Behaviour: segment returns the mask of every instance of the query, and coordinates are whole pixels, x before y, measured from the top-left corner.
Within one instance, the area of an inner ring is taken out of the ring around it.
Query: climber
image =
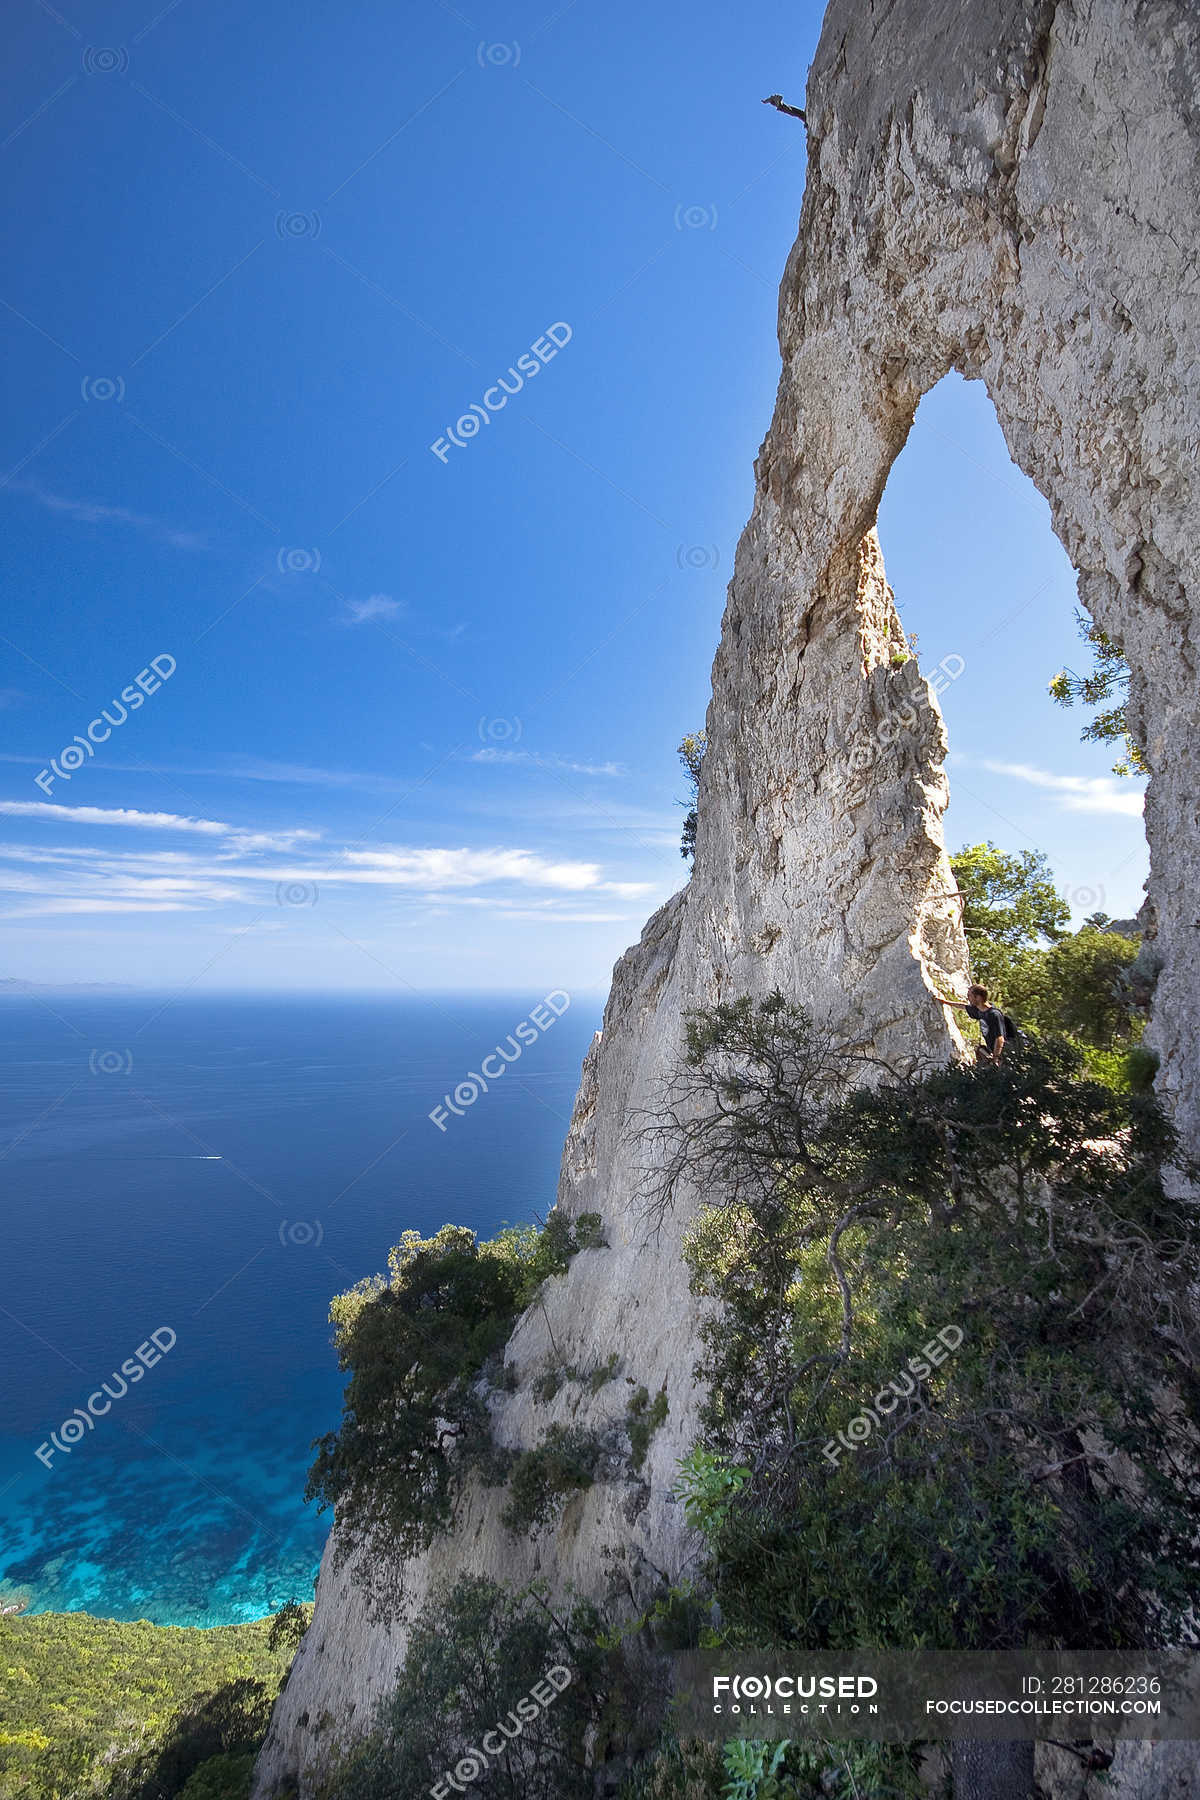
[[[762,103],[770,105],[780,112],[799,119],[807,125],[806,113],[802,110],[784,102],[781,94],[775,94],[764,99]]]
[[[942,1006],[966,1011],[966,1015],[979,1023],[983,1041],[976,1049],[976,1062],[1000,1064],[1006,1042],[1014,1040],[1019,1036],[1018,1028],[1008,1015],[989,1002],[988,989],[978,984],[973,984],[968,989],[965,1003],[939,997]]]

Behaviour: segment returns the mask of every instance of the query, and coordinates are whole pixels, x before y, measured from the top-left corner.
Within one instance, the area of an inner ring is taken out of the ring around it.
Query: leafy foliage
[[[1004,992],[1013,967],[1022,953],[1045,942],[1056,943],[1067,934],[1071,909],[1055,888],[1045,854],[1026,850],[1015,855],[1005,854],[989,841],[965,847],[950,859],[962,904],[962,921],[970,952],[973,979]]]
[[[707,733],[702,730],[684,736],[678,748],[678,754],[687,776],[689,787],[689,800],[683,803],[688,809],[685,817],[681,842],[681,855],[689,862],[694,858],[698,820],[698,792],[701,768],[707,745]]]
[[[200,1764],[180,1791],[179,1800],[249,1800],[255,1761],[254,1753],[221,1753]]]
[[[725,1743],[723,1759],[727,1780],[725,1788],[726,1800],[782,1800],[782,1781],[778,1778],[789,1747],[787,1740],[771,1743],[734,1739]]]
[[[471,1753],[482,1766],[469,1791],[488,1800],[590,1800],[593,1779],[585,1757],[585,1740],[602,1720],[611,1695],[613,1661],[595,1642],[600,1620],[590,1607],[578,1606],[566,1618],[557,1616],[534,1589],[515,1593],[481,1577],[465,1576],[433,1597],[415,1623],[397,1686],[379,1710],[372,1732],[345,1758],[329,1783],[328,1800],[407,1800],[430,1791],[445,1773]],[[545,1704],[531,1695],[553,1668],[561,1690]]]
[[[1049,949],[1021,959],[1014,967],[1006,993],[1024,1021],[1039,1031],[1064,1034],[1091,1048],[1104,1052],[1139,1040],[1145,1020],[1132,976],[1140,952],[1137,939],[1087,924],[1076,933],[1053,944]]]
[[[603,1447],[595,1434],[584,1429],[552,1423],[536,1448],[519,1453],[511,1467],[509,1497],[500,1517],[507,1529],[515,1533],[531,1532],[553,1520],[566,1498],[592,1485]]]
[[[599,1212],[582,1212],[574,1219],[574,1250],[601,1249],[609,1247],[604,1236],[602,1216]]]
[[[751,1480],[750,1470],[732,1464],[725,1458],[697,1446],[680,1463],[675,1492],[684,1501],[685,1515],[689,1526],[715,1539],[728,1518],[737,1496]]]
[[[620,1800],[866,1800],[919,1800],[922,1790],[918,1774],[918,1758],[910,1748],[865,1742],[829,1743],[819,1740],[766,1742],[737,1738],[720,1745],[697,1739],[679,1740],[667,1733],[653,1755],[640,1762],[621,1787]]]
[[[1065,1035],[1080,1049],[1090,1074],[1122,1089],[1148,1085],[1144,1068],[1134,1055],[1142,1034],[1153,983],[1139,935],[1112,928],[1105,913],[1093,914],[1075,934],[1068,931],[1069,907],[1054,889],[1045,856],[1028,851],[1012,857],[986,842],[966,847],[950,859],[960,892],[973,974],[1027,1031]]]
[[[733,1641],[832,1650],[877,1643],[897,1647],[1144,1646],[1187,1635],[1200,1593],[1200,1482],[1193,1447],[1200,1420],[1195,1299],[1200,1253],[1194,1211],[1165,1192],[1160,1169],[1180,1156],[1172,1128],[1150,1096],[1121,1094],[1084,1077],[1080,1054],[1063,1041],[1032,1042],[998,1068],[953,1065],[903,1079],[874,1067],[875,1086],[861,1086],[866,1059],[814,1031],[802,1011],[777,996],[755,1005],[746,999],[691,1017],[687,1050],[659,1127],[666,1170],[660,1205],[681,1180],[711,1196],[687,1241],[694,1290],[722,1304],[703,1330],[706,1465],[693,1463],[694,1516],[709,1532],[714,1588]],[[948,1326],[964,1334],[955,1355],[914,1364]],[[869,1411],[875,1422],[865,1436],[845,1429]]]
[[[644,1464],[653,1435],[665,1421],[669,1410],[665,1386],[652,1399],[644,1386],[639,1386],[628,1401],[626,1425],[631,1447],[630,1462],[633,1471],[639,1471]]]
[[[159,1793],[174,1795],[204,1759],[236,1748],[225,1736],[245,1738],[245,1754],[256,1749],[287,1658],[269,1647],[270,1620],[206,1630],[114,1621],[80,1613],[49,1613],[4,1617],[0,1625],[0,1791],[9,1800],[130,1800],[157,1766],[176,1786],[160,1785]]]
[[[105,1794],[105,1800],[172,1800],[195,1782],[223,1800],[243,1800],[238,1788],[229,1784],[240,1781],[266,1735],[276,1691],[260,1681],[240,1678],[202,1696],[176,1716],[161,1740],[134,1758],[131,1768],[119,1772]]]
[[[1056,703],[1068,707],[1078,703],[1103,709],[1086,725],[1081,734],[1084,741],[1120,744],[1124,753],[1113,766],[1113,772],[1126,777],[1133,772],[1149,773],[1143,750],[1130,731],[1127,707],[1130,671],[1121,648],[1087,615],[1077,610],[1076,620],[1082,638],[1093,650],[1093,665],[1090,673],[1082,676],[1064,668],[1049,682],[1049,691]]]
[[[291,1597],[271,1619],[268,1635],[268,1646],[270,1650],[289,1650],[294,1653],[298,1648],[311,1620],[312,1606],[305,1607]]]
[[[638,1763],[623,1783],[620,1792],[620,1800],[722,1800],[724,1785],[724,1763],[721,1745],[701,1739],[678,1740],[668,1734],[652,1755]]]
[[[407,1231],[389,1256],[389,1275],[367,1279],[334,1300],[330,1309],[341,1367],[349,1372],[340,1430],[319,1440],[305,1496],[336,1507],[350,1533],[371,1538],[381,1559],[394,1560],[423,1549],[450,1520],[465,1473],[473,1466],[487,1467],[491,1449],[487,1407],[480,1391],[480,1375],[501,1350],[519,1313],[532,1301],[543,1281],[563,1272],[580,1245],[568,1221],[555,1211],[544,1228],[512,1227],[483,1243],[468,1229],[447,1224],[429,1240]],[[590,1248],[599,1238],[599,1217],[587,1214],[580,1222]]]

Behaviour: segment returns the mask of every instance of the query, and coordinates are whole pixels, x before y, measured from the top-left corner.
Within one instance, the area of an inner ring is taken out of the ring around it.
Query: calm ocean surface
[[[486,1094],[440,1132],[426,1116],[542,1000],[540,993],[412,999],[313,996],[111,997],[47,991],[43,999],[0,998],[0,1159],[4,1212],[0,1281],[4,1406],[0,1419],[0,1604],[28,1596],[34,1610],[81,1609],[118,1618],[208,1626],[259,1617],[291,1596],[307,1600],[328,1522],[301,1501],[312,1438],[337,1424],[341,1384],[326,1324],[330,1295],[385,1266],[387,1250],[408,1227],[427,1233],[450,1220],[489,1234],[500,1224],[546,1215],[582,1059],[601,1012],[599,996],[578,997]],[[114,1372],[157,1332],[169,1350],[123,1393]]]

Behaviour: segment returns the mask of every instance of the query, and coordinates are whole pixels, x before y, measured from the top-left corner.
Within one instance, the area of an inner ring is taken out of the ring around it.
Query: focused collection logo
[[[764,1674],[713,1675],[712,1680],[713,1713],[765,1712],[775,1713],[843,1711],[843,1702],[848,1711],[857,1712],[878,1693],[878,1681],[871,1675],[823,1675],[801,1673],[780,1675]],[[877,1713],[877,1705],[867,1709]]]

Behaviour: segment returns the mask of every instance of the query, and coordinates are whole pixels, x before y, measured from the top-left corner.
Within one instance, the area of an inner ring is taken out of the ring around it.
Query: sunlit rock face
[[[569,1503],[558,1527],[529,1543],[500,1526],[496,1491],[468,1494],[453,1532],[393,1577],[411,1611],[439,1578],[470,1570],[518,1583],[535,1575],[617,1605],[632,1606],[695,1554],[670,1486],[696,1431],[696,1311],[678,1251],[691,1204],[685,1195],[657,1234],[646,1222],[644,1121],[677,1057],[687,1007],[778,988],[894,1057],[947,1055],[952,1045],[930,983],[962,980],[965,957],[942,838],[944,733],[934,691],[959,672],[954,654],[922,674],[905,652],[873,527],[881,494],[921,396],[952,368],[985,381],[1013,457],[1046,497],[1091,613],[1126,650],[1134,672],[1132,705],[1153,771],[1146,814],[1153,862],[1147,911],[1160,968],[1151,1038],[1162,1058],[1161,1087],[1194,1144],[1200,1134],[1200,1082],[1192,1014],[1200,985],[1200,857],[1197,850],[1197,512],[1192,490],[1200,421],[1198,14],[1183,0],[834,0],[808,82],[809,167],[799,231],[780,292],[781,384],[758,464],[755,509],[739,545],[714,672],[694,874],[617,966],[602,1033],[587,1059],[563,1160],[560,1206],[602,1214],[609,1247],[582,1251],[518,1325],[506,1353],[519,1385],[492,1398],[498,1440],[531,1447],[552,1421],[602,1426],[622,1416],[633,1381],[670,1402],[640,1474],[618,1471]],[[315,1613],[259,1762],[257,1795],[298,1777],[304,1795],[333,1742],[362,1730],[404,1656],[405,1622],[374,1618],[353,1564],[326,1555]],[[1138,1755],[1118,1792],[1177,1795],[1178,1746]],[[616,1353],[618,1374],[595,1392],[570,1381],[545,1403],[532,1390],[550,1365],[594,1368]],[[963,570],[962,607],[974,604],[969,570]],[[1034,607],[1017,628],[1038,630]]]

